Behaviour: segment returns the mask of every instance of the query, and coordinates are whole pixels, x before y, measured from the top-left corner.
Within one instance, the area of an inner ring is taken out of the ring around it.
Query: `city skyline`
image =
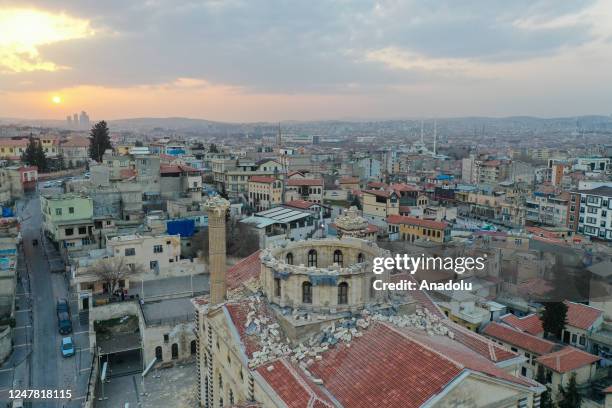
[[[6,35],[0,41],[0,109],[5,117],[60,120],[72,112],[84,110],[94,113],[96,118],[115,119],[134,117],[180,116],[230,122],[356,118],[382,118],[531,115],[549,117],[589,114],[610,114],[612,76],[605,67],[612,61],[612,5],[602,0],[559,5],[548,1],[489,4],[485,11],[476,4],[467,6],[444,2],[426,5],[418,2],[349,3],[340,7],[336,2],[305,6],[272,2],[262,6],[239,1],[192,3],[162,2],[135,4],[127,8],[121,3],[87,4],[32,2],[5,2],[0,8],[0,26]]]

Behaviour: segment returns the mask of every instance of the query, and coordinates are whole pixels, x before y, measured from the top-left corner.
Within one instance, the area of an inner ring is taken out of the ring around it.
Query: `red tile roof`
[[[445,229],[448,225],[448,223],[441,221],[427,220],[409,216],[395,215],[391,215],[387,217],[387,222],[390,224],[396,224],[415,225],[421,227],[437,229]]]
[[[259,276],[261,270],[260,251],[258,250],[252,254],[245,258],[244,258],[231,267],[227,269],[226,278],[227,286],[230,290],[236,288],[247,281],[255,277]]]
[[[297,208],[302,209],[308,209],[313,206],[318,204],[303,200],[294,200],[288,202],[284,204],[285,206]]]
[[[323,180],[321,179],[288,179],[287,182],[287,186],[323,186]]]
[[[18,139],[14,139],[0,138],[0,146],[17,147],[23,147],[28,146],[29,142],[28,138]]]
[[[334,404],[313,381],[306,377],[303,371],[298,367],[293,366],[284,359],[278,359],[269,364],[265,364],[256,369],[256,370],[273,389],[278,396],[283,400],[288,408],[321,407],[326,407],[333,408]]]
[[[391,187],[394,191],[398,192],[407,191],[420,191],[419,187],[417,186],[406,184],[392,184]]]
[[[381,197],[388,198],[391,194],[391,192],[383,190],[362,190],[362,193],[366,194],[370,194]]]
[[[160,172],[161,174],[165,174],[180,173],[181,171],[180,167],[178,165],[160,164]]]
[[[500,318],[505,323],[515,328],[533,335],[538,335],[543,333],[542,321],[537,314],[531,314],[520,318],[512,314],[508,314]]]
[[[359,184],[359,178],[353,177],[341,177],[339,181],[340,184]]]
[[[269,183],[273,183],[277,180],[272,177],[260,176],[251,176],[249,179],[250,182]]]
[[[508,350],[487,338],[471,331],[464,327],[447,319],[442,322],[446,327],[454,333],[454,340],[460,343],[486,359],[494,363],[498,363],[516,358],[517,354]]]
[[[377,189],[382,188],[386,188],[387,186],[387,184],[380,182],[379,182],[372,181],[367,183],[367,187]]]
[[[571,326],[585,330],[588,330],[603,313],[601,310],[585,305],[568,301],[564,301],[564,302],[568,308],[567,313],[566,323]]]
[[[136,176],[136,172],[134,169],[128,168],[126,169],[121,169],[120,171],[120,175],[121,179],[128,179],[133,177]]]
[[[559,373],[565,373],[596,362],[600,360],[600,357],[585,352],[572,347],[568,346],[561,350],[538,358],[537,357],[537,362]]]
[[[432,397],[438,394],[454,379],[462,372],[462,367],[435,351],[423,346],[396,330],[386,325],[375,323],[369,330],[365,331],[362,337],[354,339],[349,347],[339,345],[324,354],[322,361],[316,361],[309,369],[311,373],[322,380],[324,385],[343,406],[352,408],[391,407],[404,408],[419,407]]]
[[[555,347],[555,343],[549,341],[501,324],[492,322],[487,325],[483,331],[483,334],[494,338],[506,343],[513,345],[522,349],[528,351],[541,355],[551,353]]]
[[[61,147],[89,147],[90,143],[90,139],[86,137],[74,137],[69,140],[65,141],[61,143]]]
[[[244,299],[239,301],[231,302],[226,303],[224,307],[226,308],[233,324],[237,332],[244,347],[244,351],[248,358],[252,358],[254,352],[262,350],[261,349],[258,336],[246,334],[247,327],[246,329],[247,316],[250,311],[249,300]],[[271,322],[277,322],[274,316],[268,308],[265,302],[258,303],[257,315],[263,315],[269,318]]]

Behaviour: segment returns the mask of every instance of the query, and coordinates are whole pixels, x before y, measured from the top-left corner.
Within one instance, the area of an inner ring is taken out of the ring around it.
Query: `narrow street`
[[[39,196],[36,194],[18,205],[18,212],[22,219],[21,230],[23,241],[24,272],[29,275],[30,293],[25,289],[18,287],[18,302],[31,308],[32,323],[30,336],[24,336],[22,347],[31,350],[27,364],[13,375],[13,386],[23,388],[38,390],[70,390],[72,395],[71,400],[49,400],[33,401],[31,407],[80,407],[85,399],[92,355],[89,350],[88,327],[86,319],[79,319],[77,300],[69,295],[67,278],[61,273],[51,273],[49,259],[56,259],[61,256],[48,240],[41,238],[42,217]],[[57,328],[55,305],[58,298],[66,298],[70,300],[73,325],[73,339],[77,353],[74,357],[62,358],[60,347],[62,337]],[[30,313],[29,309],[20,309],[18,313]],[[33,245],[33,239],[38,239],[38,245]],[[25,378],[19,378],[19,372]]]

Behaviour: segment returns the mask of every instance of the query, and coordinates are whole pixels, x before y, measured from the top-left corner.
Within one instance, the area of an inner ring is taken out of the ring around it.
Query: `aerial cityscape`
[[[448,1],[315,2],[163,1],[145,2],[9,2],[0,4],[0,406],[14,407],[401,408],[612,408],[612,69],[612,7],[606,0],[582,2],[521,1],[460,4]]]

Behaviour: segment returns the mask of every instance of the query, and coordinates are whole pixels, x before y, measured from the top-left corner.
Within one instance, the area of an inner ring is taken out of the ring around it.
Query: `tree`
[[[219,151],[217,147],[214,143],[211,143],[211,144],[209,148],[209,152],[212,153],[219,153]]]
[[[30,135],[28,144],[26,148],[21,157],[21,161],[26,164],[31,166],[36,165],[36,159],[37,161],[36,155],[38,142]]]
[[[144,145],[142,141],[138,140],[135,142],[135,146],[138,147],[143,147]]]
[[[109,132],[106,121],[100,121],[93,126],[90,132],[90,137],[89,156],[94,160],[101,163],[103,155],[107,149],[112,149],[112,147],[109,136]]]
[[[546,379],[546,374],[543,365],[538,365],[536,380],[539,383],[546,386],[546,390],[541,394],[540,401],[540,408],[556,408],[552,399],[552,394],[550,388],[546,385],[548,382]]]
[[[119,287],[119,282],[137,274],[144,273],[144,268],[138,264],[130,264],[126,262],[125,257],[112,257],[99,260],[92,266],[91,270],[94,275],[107,286],[109,299]]]
[[[21,157],[21,161],[26,164],[32,166],[37,166],[39,171],[42,172],[46,171],[48,166],[47,164],[47,160],[42,144],[31,135],[27,146]]]
[[[259,249],[259,238],[252,228],[245,224],[231,219],[226,223],[226,248],[227,256],[238,258],[243,258],[248,256]],[[200,255],[203,259],[208,260],[209,250],[208,230],[202,229],[192,237],[192,247],[196,250],[200,251]]]
[[[582,397],[578,391],[577,387],[576,378],[576,373],[572,373],[570,377],[569,381],[566,387],[563,387],[560,383],[559,388],[560,394],[558,404],[558,408],[581,408]]]
[[[544,332],[554,335],[558,339],[560,339],[566,323],[567,307],[563,302],[548,302],[544,304],[544,310],[540,316],[542,321]]]

